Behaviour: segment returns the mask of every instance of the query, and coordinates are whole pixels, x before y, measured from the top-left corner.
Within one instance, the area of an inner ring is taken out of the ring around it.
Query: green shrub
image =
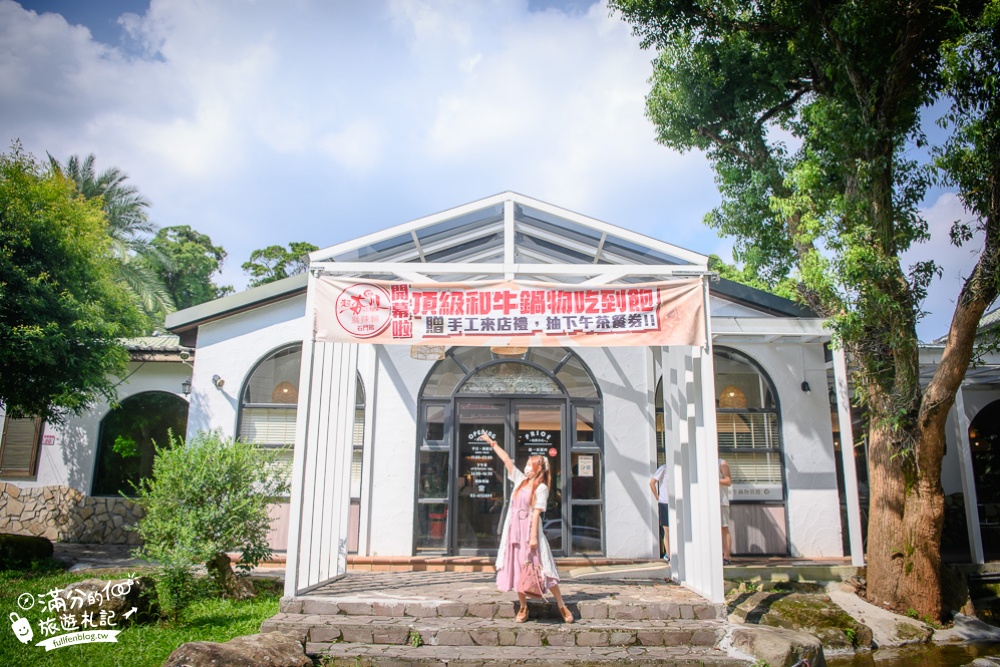
[[[146,512],[136,529],[145,542],[136,555],[161,563],[157,577],[157,595],[161,610],[169,616],[176,617],[196,594],[191,569],[204,563],[213,580],[225,596],[243,597],[251,593],[247,583],[237,578],[226,553],[240,553],[240,567],[248,570],[272,554],[267,538],[271,521],[267,508],[274,498],[288,492],[285,470],[277,463],[276,454],[245,442],[224,437],[218,431],[198,433],[185,444],[170,433],[168,447],[156,447],[152,476],[136,487],[137,501]]]
[[[8,534],[0,534],[0,570],[11,570],[31,567],[33,562],[46,561],[51,558],[54,552],[52,542],[43,537]]]

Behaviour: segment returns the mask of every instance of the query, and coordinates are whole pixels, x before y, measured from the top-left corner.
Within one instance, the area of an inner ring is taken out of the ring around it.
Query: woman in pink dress
[[[546,509],[551,475],[547,458],[540,456],[531,456],[528,460],[524,472],[517,469],[508,455],[492,438],[484,434],[479,438],[488,443],[505,466],[508,474],[508,480],[515,485],[508,504],[507,517],[502,533],[496,564],[498,590],[504,591],[517,590],[520,606],[515,618],[515,622],[524,622],[528,616],[527,596],[520,591],[521,563],[529,560],[539,565],[543,576],[545,589],[551,591],[564,621],[571,624],[575,618],[565,605],[558,584],[558,571],[547,540],[540,526],[540,515]]]

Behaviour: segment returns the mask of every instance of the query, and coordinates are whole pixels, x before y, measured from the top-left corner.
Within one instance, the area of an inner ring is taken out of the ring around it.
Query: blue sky
[[[658,146],[643,110],[653,58],[602,1],[490,0],[263,1],[229,0],[42,0],[22,3],[0,0],[0,122],[4,151],[15,138],[38,157],[96,154],[98,167],[118,166],[152,202],[151,216],[160,227],[186,224],[209,235],[230,254],[220,281],[243,289],[247,280],[239,267],[255,248],[303,240],[323,247],[510,189],[702,253],[729,256],[730,243],[702,225],[702,216],[719,202],[710,168],[699,153],[680,154]],[[936,241],[912,254],[915,260],[932,256],[946,265],[946,275],[933,290],[919,334],[927,340],[945,332],[962,274],[972,267],[968,252],[947,246],[947,228],[963,214],[950,192],[936,192],[926,205]]]

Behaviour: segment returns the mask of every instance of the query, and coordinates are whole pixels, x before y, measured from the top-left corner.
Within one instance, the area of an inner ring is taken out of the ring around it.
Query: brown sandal
[[[525,606],[521,606],[515,617],[515,622],[519,623],[523,623],[527,620],[528,616],[528,609],[527,605],[523,605]]]
[[[559,608],[560,613],[564,622],[570,624],[574,622],[574,618],[571,611],[566,607],[564,606]]]

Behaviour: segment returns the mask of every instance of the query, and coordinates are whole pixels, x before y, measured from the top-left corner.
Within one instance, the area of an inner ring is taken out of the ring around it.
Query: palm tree
[[[102,207],[107,217],[108,229],[116,262],[117,277],[128,286],[138,303],[153,322],[162,322],[163,317],[174,310],[174,304],[161,279],[151,268],[149,259],[154,258],[162,262],[169,262],[150,244],[149,237],[156,232],[157,226],[149,220],[147,212],[150,205],[135,186],[127,183],[128,175],[116,167],[109,168],[99,174],[95,170],[95,156],[91,154],[81,161],[77,155],[71,156],[63,166],[52,155],[48,156],[52,169],[74,182],[80,194],[87,199],[102,198]]]

